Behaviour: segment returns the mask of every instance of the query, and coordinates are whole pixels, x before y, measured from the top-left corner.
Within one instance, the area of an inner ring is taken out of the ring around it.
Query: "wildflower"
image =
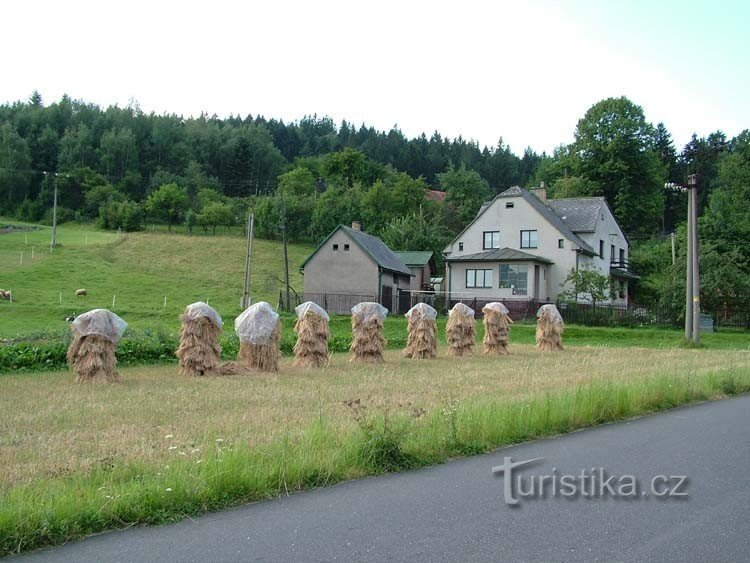
[[[166,488],[165,491],[168,492],[172,492],[172,488]]]
[[[203,462],[203,461],[204,460],[200,459],[196,461],[196,464],[199,464]]]
[[[215,440],[217,444],[218,443],[223,443],[224,441],[223,439],[219,438]]]
[[[173,434],[169,434],[164,436],[165,439],[169,439],[173,438]]]
[[[171,446],[167,449],[172,450],[178,449],[177,448],[177,446]]]

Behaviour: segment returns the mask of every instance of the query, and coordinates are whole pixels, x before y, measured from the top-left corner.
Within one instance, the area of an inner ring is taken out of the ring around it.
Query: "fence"
[[[588,303],[557,302],[556,304],[566,323],[593,326],[632,327],[646,326],[681,327],[684,322],[684,310],[680,307],[669,307],[652,303],[631,304],[626,306],[599,303],[595,305]],[[380,301],[393,314],[402,314],[421,301],[433,306],[440,314],[445,314],[457,303],[464,303],[475,311],[477,318],[481,318],[483,308],[488,302],[501,301],[509,310],[510,315],[515,321],[534,320],[539,307],[550,302],[530,299],[510,299],[506,297],[491,297],[479,298],[466,294],[451,293],[448,301],[445,293],[399,289],[397,293]],[[378,301],[375,295],[305,293],[302,300],[314,301],[332,313],[348,314],[352,306],[363,301]],[[714,328],[727,328],[750,329],[750,308],[740,305],[725,305],[719,310],[703,312],[712,318]],[[292,307],[301,300],[293,298]]]

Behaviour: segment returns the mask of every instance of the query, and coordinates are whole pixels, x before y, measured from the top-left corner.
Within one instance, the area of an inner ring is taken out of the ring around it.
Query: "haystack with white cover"
[[[67,360],[70,368],[77,373],[76,382],[81,383],[109,383],[119,381],[120,377],[116,370],[116,347],[123,333],[127,327],[127,323],[116,314],[106,309],[94,309],[76,317],[71,324],[72,339],[67,352]]]
[[[383,362],[383,352],[387,341],[383,336],[383,323],[389,311],[379,303],[371,302],[362,302],[351,308],[352,318],[352,328],[353,336],[350,348],[352,355],[350,361],[373,363]]]
[[[184,312],[180,317],[181,322],[180,343],[176,352],[179,362],[179,371],[181,375],[198,376],[213,374],[219,364],[221,352],[220,337],[223,325],[223,321],[217,311],[204,302],[196,302],[187,306]]]
[[[262,371],[278,371],[280,355],[281,323],[279,316],[267,302],[261,301],[250,306],[239,316],[235,320],[235,329],[240,342],[238,360],[241,365]]]
[[[294,348],[295,360],[294,365],[304,367],[321,367],[328,364],[329,315],[324,309],[312,301],[308,301],[299,305],[295,309],[297,319],[294,330],[297,335],[297,340]]]
[[[509,354],[508,345],[510,326],[513,322],[509,315],[507,307],[502,302],[492,302],[485,305],[482,310],[484,327],[483,352],[486,355],[502,355]]]
[[[403,351],[403,356],[408,358],[417,359],[424,359],[436,357],[437,351],[437,326],[436,321],[437,311],[431,306],[425,303],[418,303],[405,314],[408,320],[408,336],[406,348]]]
[[[547,304],[541,306],[537,313],[536,345],[540,350],[549,351],[563,350],[562,340],[562,336],[564,329],[564,323],[561,315],[555,304]]]

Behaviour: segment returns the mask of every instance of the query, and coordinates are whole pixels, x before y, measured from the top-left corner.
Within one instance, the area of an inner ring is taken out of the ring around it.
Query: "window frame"
[[[492,277],[494,269],[488,268],[467,268],[465,271],[465,288],[470,289],[489,289],[493,288],[493,282]],[[482,285],[477,285],[477,272],[482,272]],[[470,271],[473,275],[473,281],[471,286],[469,283],[469,275]],[[489,271],[489,282],[487,281],[488,273]]]
[[[335,243],[332,245],[332,249],[334,252],[339,251],[339,244],[337,243]]]
[[[604,250],[604,240],[600,239],[599,244],[599,255],[601,259],[604,259],[604,254],[603,256]]]
[[[500,230],[494,230],[492,231],[483,231],[483,250],[492,250],[500,248]],[[487,238],[487,234],[491,235],[490,240],[490,244],[496,241],[494,235],[497,235],[497,246],[486,246]]]
[[[344,244],[344,246],[343,250],[345,251],[349,251],[350,249],[350,245],[348,244]]]
[[[524,230],[520,230],[520,248],[535,249],[539,248],[538,243],[538,229],[526,229]],[[528,237],[528,245],[524,246],[524,233],[536,233],[535,242],[536,244],[532,246],[531,243],[531,236]]]
[[[528,295],[529,283],[529,264],[522,264],[508,263],[500,265],[499,288],[502,289],[513,289],[513,295]],[[525,276],[523,287],[518,284],[518,277],[522,272]],[[507,282],[503,284],[503,268],[506,268],[508,272]],[[513,274],[516,282],[515,284],[511,284],[511,273]],[[519,270],[523,267],[523,271]],[[513,271],[510,269],[516,269]]]
[[[510,201],[509,201],[505,203],[505,208],[507,209],[514,208],[514,202]]]
[[[566,239],[560,238],[562,239],[558,239],[558,249],[564,249],[564,240]]]

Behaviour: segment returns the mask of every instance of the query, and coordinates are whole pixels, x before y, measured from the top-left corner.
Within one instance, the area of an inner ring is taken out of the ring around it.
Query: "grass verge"
[[[507,399],[475,397],[464,401],[454,401],[428,412],[405,405],[396,410],[371,409],[361,402],[351,401],[346,404],[356,424],[346,432],[337,432],[323,414],[299,434],[289,434],[276,441],[252,448],[239,444],[227,445],[217,440],[212,451],[201,453],[201,458],[177,458],[166,465],[131,463],[121,465],[104,462],[86,474],[36,481],[6,490],[0,498],[0,556],[44,546],[57,544],[92,533],[139,524],[155,524],[174,521],[190,515],[364,476],[442,462],[452,457],[488,451],[496,447],[571,431],[576,429],[638,416],[693,402],[750,392],[750,369],[743,367],[711,372],[582,383],[569,389]]]

